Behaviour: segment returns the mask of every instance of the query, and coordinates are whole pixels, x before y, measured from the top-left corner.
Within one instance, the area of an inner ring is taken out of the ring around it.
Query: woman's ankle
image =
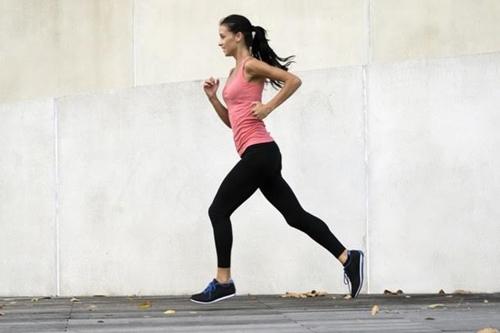
[[[231,277],[230,268],[222,268],[218,267],[217,269],[216,280],[220,283],[227,283],[230,281]]]
[[[346,248],[342,253],[337,259],[340,261],[343,266],[345,266],[347,262],[348,258],[348,251]]]
[[[226,274],[217,274],[216,277],[217,282],[222,283],[220,284],[225,284],[230,282],[231,280],[231,276]]]

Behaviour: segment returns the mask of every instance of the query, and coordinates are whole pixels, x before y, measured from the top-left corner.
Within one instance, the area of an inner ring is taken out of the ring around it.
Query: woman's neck
[[[246,52],[241,52],[240,54],[235,56],[236,66],[237,66],[245,59],[251,55],[250,53],[245,51]]]

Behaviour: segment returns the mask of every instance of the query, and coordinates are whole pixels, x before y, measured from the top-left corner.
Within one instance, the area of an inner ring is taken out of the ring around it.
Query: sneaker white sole
[[[212,304],[232,297],[236,295],[235,294],[231,294],[226,296],[225,296],[209,302],[204,302],[198,301],[191,299],[189,300],[191,301],[198,304]]]
[[[363,284],[364,274],[363,268],[364,270],[364,254],[362,251],[358,251],[360,252],[360,265],[359,269],[360,273],[360,282],[359,287],[354,297],[357,297],[362,288]]]

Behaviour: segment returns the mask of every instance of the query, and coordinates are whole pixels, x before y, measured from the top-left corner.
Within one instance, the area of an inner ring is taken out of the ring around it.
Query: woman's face
[[[228,30],[227,26],[225,25],[220,25],[219,28],[219,35],[220,39],[218,45],[221,47],[223,51],[226,56],[230,56],[234,54],[237,48],[237,43],[239,42],[241,33],[239,33],[235,34]]]

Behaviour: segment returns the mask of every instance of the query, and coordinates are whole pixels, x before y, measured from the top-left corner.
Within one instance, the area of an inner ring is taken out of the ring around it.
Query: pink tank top
[[[232,79],[227,80],[222,93],[224,101],[227,105],[229,119],[233,133],[233,137],[237,152],[241,156],[247,147],[254,144],[274,141],[270,134],[267,130],[263,121],[255,117],[251,111],[252,107],[251,103],[255,101],[261,101],[264,82],[247,82],[243,74],[245,62],[253,57],[249,56],[241,62],[239,68],[235,68]]]

